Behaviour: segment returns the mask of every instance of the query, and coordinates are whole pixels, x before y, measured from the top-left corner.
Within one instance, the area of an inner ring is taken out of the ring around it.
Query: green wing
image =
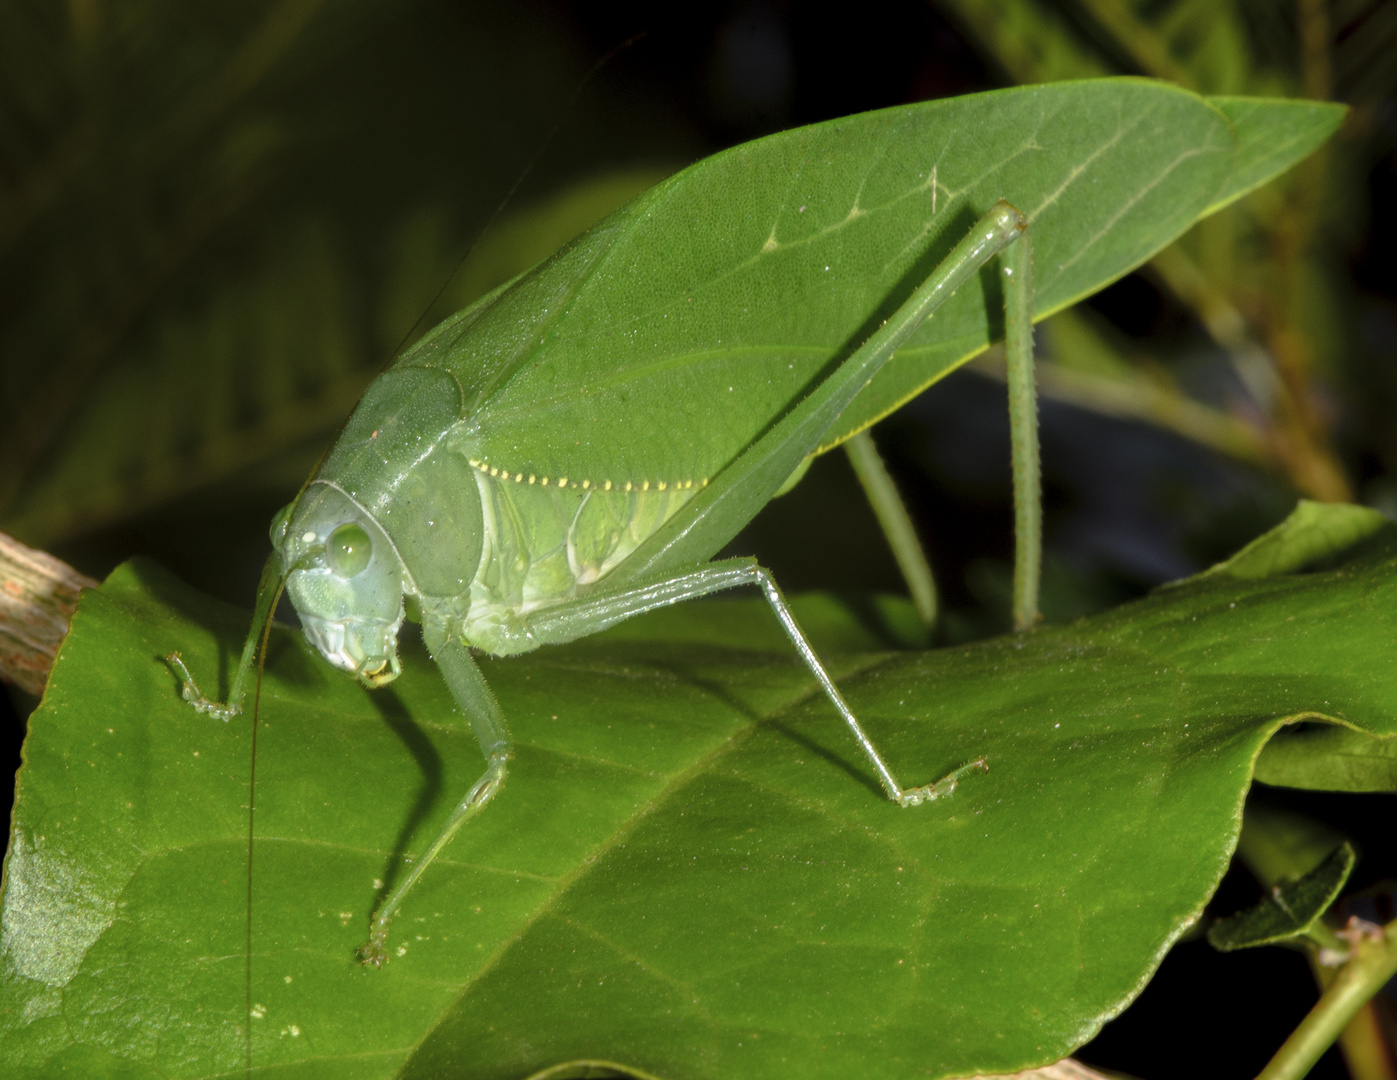
[[[1038,256],[1037,310],[1043,314],[1075,301],[1132,268],[1183,231],[1224,192],[1234,171],[1237,137],[1228,117],[1203,99],[1174,87],[1137,80],[1113,80],[1011,90],[893,109],[787,132],[708,158],[656,187],[483,305],[469,321],[436,337],[403,363],[449,367],[465,389],[471,432],[481,460],[510,472],[617,482],[700,480],[717,472],[902,301],[993,200],[1004,196],[1031,217]],[[987,344],[998,331],[999,296],[989,274],[942,310],[865,393],[894,404]]]

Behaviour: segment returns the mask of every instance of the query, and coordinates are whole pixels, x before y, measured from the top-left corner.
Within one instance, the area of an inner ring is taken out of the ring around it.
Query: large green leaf
[[[509,786],[427,874],[393,929],[398,956],[379,973],[354,963],[376,897],[482,767],[478,751],[427,658],[409,651],[400,681],[373,694],[316,660],[289,630],[276,631],[262,697],[250,930],[246,921],[249,722],[216,723],[187,709],[159,655],[179,645],[198,673],[229,665],[244,617],[192,593],[150,564],[129,564],[83,601],[26,744],[4,896],[0,1029],[9,1075],[205,1076],[242,1067],[246,947],[250,933],[253,1062],[280,1077],[520,1077],[560,1061],[609,1059],[664,1077],[956,1074],[1017,1069],[1067,1054],[1134,998],[1173,941],[1197,919],[1231,856],[1254,760],[1270,735],[1292,719],[1329,719],[1380,735],[1397,734],[1397,529],[1363,539],[1331,570],[1247,579],[1212,574],[1074,624],[935,653],[875,651],[882,630],[824,602],[801,608],[854,706],[907,782],[922,782],[983,753],[991,772],[967,779],[949,801],[904,811],[892,806],[757,600],[683,605],[577,644],[485,664],[520,744]]]

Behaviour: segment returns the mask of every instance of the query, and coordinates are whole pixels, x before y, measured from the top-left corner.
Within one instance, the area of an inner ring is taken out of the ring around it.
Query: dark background
[[[293,494],[346,408],[333,398],[380,368],[508,195],[501,225],[600,175],[660,176],[710,152],[776,130],[875,108],[1075,73],[1152,73],[1139,50],[1070,0],[1007,5],[1040,12],[1095,68],[1027,61],[976,19],[980,4],[872,0],[854,5],[731,2],[692,6],[547,2],[382,4],[358,0],[337,5],[142,4],[121,12],[75,2],[66,11],[12,4],[0,28],[0,272],[1,528],[99,578],[131,555],[151,556],[206,591],[247,607],[266,551],[266,522]],[[1392,268],[1397,122],[1388,66],[1397,71],[1397,18],[1390,3],[1335,4],[1317,47],[1305,44],[1305,14],[1316,5],[1217,0],[1213,15],[1169,39],[1180,70],[1205,92],[1325,93],[1355,105],[1354,121],[1282,205],[1256,212],[1300,253],[1304,318],[1295,322],[1306,360],[1282,378],[1309,421],[1252,403],[1193,306],[1148,268],[1091,300],[1089,317],[1123,358],[1147,354],[1161,378],[1260,431],[1256,455],[1230,455],[1162,427],[1045,397],[1042,407],[1047,567],[1044,613],[1055,620],[1112,605],[1209,564],[1283,518],[1299,495],[1333,495],[1305,461],[1335,461],[1342,495],[1397,508],[1397,426],[1393,423],[1397,274]],[[1006,629],[1012,536],[1007,421],[1002,386],[979,372],[961,371],[876,428],[875,435],[925,538],[945,604],[941,640],[965,640]],[[1255,1073],[1315,999],[1303,957],[1277,948],[1222,955],[1197,939],[1177,946],[1140,1000],[1078,1055],[1088,1063],[1145,1076]],[[902,591],[901,581],[842,454],[828,454],[793,493],[773,503],[732,546],[770,566],[787,590]],[[257,392],[257,341],[216,329],[221,304],[279,326],[322,302],[339,351],[293,350],[290,390]],[[1397,875],[1385,796],[1265,795],[1330,823],[1361,843],[1356,889]],[[1232,292],[1276,357],[1288,341],[1267,315],[1264,271]],[[1212,905],[1223,915],[1255,901],[1259,886],[1235,867]],[[32,699],[14,690],[0,698],[12,765]],[[1245,66],[1208,65],[1208,35],[1239,27]],[[1148,29],[1198,4],[1139,5]],[[1309,431],[1311,458],[1285,450],[1295,430]],[[460,274],[430,318],[460,305]],[[1333,1051],[1312,1075],[1346,1075]],[[594,73],[598,59],[643,32]]]

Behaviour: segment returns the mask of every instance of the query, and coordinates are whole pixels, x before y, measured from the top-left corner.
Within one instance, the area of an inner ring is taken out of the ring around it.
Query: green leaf
[[[1207,99],[1234,124],[1238,137],[1237,161],[1229,181],[1207,212],[1212,214],[1273,179],[1313,152],[1339,128],[1349,110],[1342,104],[1297,100],[1215,96]]]
[[[1208,931],[1208,940],[1217,950],[1228,951],[1277,943],[1306,935],[1339,896],[1358,858],[1352,844],[1345,842],[1333,850],[1323,862],[1301,878],[1273,886],[1269,895],[1255,907],[1217,921]]]
[[[473,738],[422,650],[408,650],[400,680],[373,694],[316,659],[292,631],[276,631],[262,694],[250,934],[253,1063],[280,1076],[519,1076],[566,1061],[616,1062],[661,1078],[1002,1073],[1063,1057],[1137,995],[1171,944],[1200,916],[1233,851],[1253,763],[1265,740],[1293,718],[1321,716],[1382,737],[1397,734],[1397,542],[1381,533],[1329,571],[1243,580],[1214,574],[1070,625],[939,652],[837,652],[878,638],[821,600],[819,643],[854,707],[906,782],[923,782],[983,753],[991,765],[944,802],[903,811],[885,801],[852,742],[758,600],[686,605],[574,644],[484,665],[518,738],[518,758],[502,796],[460,834],[412,895],[389,943],[402,951],[379,973],[355,965],[371,907],[483,766]],[[209,682],[236,655],[244,616],[193,593],[150,564],[130,563],[83,600],[27,742],[4,890],[0,1031],[12,1076],[55,1076],[71,1054],[102,1054],[171,1078],[240,1070],[243,1060],[249,721],[215,722],[188,709],[160,656],[175,645]]]
[[[1325,823],[1272,804],[1264,798],[1250,798],[1246,807],[1238,841],[1237,856],[1260,883],[1268,888],[1305,876],[1322,863],[1345,839],[1344,835]]]
[[[1308,723],[1281,731],[1265,746],[1255,766],[1255,778],[1269,784],[1314,790],[1361,792],[1397,792],[1397,740],[1381,738],[1341,726]],[[1288,518],[1234,555],[1199,575],[1195,580],[1217,576],[1246,580],[1311,570],[1352,555],[1366,543],[1382,544],[1397,533],[1397,527],[1381,513],[1361,506],[1300,501]]]
[[[1299,729],[1280,731],[1266,747],[1257,762],[1255,777],[1268,784],[1312,790],[1397,793],[1397,739],[1375,738],[1363,732],[1337,726],[1305,725]]]
[[[1397,792],[1397,742],[1339,726],[1304,724],[1298,728],[1281,730],[1266,746],[1256,764],[1255,778],[1266,783],[1313,790]],[[1198,577],[1225,576],[1240,579],[1258,579],[1315,568],[1352,554],[1366,542],[1381,543],[1397,530],[1385,516],[1366,507],[1300,500],[1289,518]]]
[[[1322,503],[1301,499],[1286,520],[1247,545],[1236,554],[1204,572],[1200,577],[1221,576],[1239,579],[1258,579],[1307,569],[1325,560],[1337,557],[1378,534],[1397,531],[1392,522],[1379,512],[1362,506]]]

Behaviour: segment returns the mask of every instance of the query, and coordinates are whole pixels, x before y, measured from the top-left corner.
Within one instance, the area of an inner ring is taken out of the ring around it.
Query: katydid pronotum
[[[1034,306],[1029,235],[1068,205],[1093,207],[1074,227],[1075,255],[1053,248],[1052,303],[1062,304],[1122,273],[1175,235],[1207,207],[1230,172],[1234,143],[1221,116],[1190,94],[1156,84],[1128,81],[1006,92],[962,100],[972,114],[1016,113],[1016,136],[969,180],[951,182],[952,134],[975,149],[985,124],[959,116],[953,134],[915,127],[923,142],[907,142],[901,109],[822,126],[882,124],[863,168],[832,165],[818,143],[782,135],[793,172],[772,217],[723,208],[742,235],[709,229],[703,201],[684,206],[684,248],[647,253],[649,275],[617,255],[704,165],[710,199],[727,194],[721,172],[741,157],[721,156],[666,181],[557,255],[438,326],[371,385],[330,454],[297,500],[276,516],[253,623],[225,706],[205,699],[176,655],[170,658],[194,707],[225,720],[238,713],[261,633],[284,583],[310,640],[325,659],[373,688],[398,674],[397,633],[404,618],[422,622],[424,639],[455,701],[469,718],[488,764],[427,849],[373,915],[364,961],[381,964],[390,923],[423,873],[462,825],[489,803],[504,782],[511,748],[503,716],[470,651],[503,656],[582,637],[647,610],[745,584],[759,587],[803,660],[847,724],[892,801],[907,807],[946,796],[983,758],[962,765],[934,783],[904,788],[829,678],[767,571],[749,559],[710,560],[826,441],[831,429],[933,312],[959,307],[952,345],[968,357],[988,339],[987,304],[942,307],[962,285],[1003,294],[1016,488],[1015,619],[1022,628],[1036,617],[1039,485],[1030,333]],[[762,265],[790,265],[818,288],[841,288],[828,247],[833,236],[850,263],[862,262],[886,279],[883,293],[827,347],[734,349],[724,331],[752,309],[779,308],[780,294],[765,295]],[[640,325],[602,303],[573,305],[589,288],[599,292],[629,269],[625,287],[651,294],[650,323]],[[1156,172],[1109,192],[1090,167],[1110,153]],[[803,173],[846,167],[845,195],[802,202]],[[754,269],[752,293],[713,302],[713,283]],[[1071,111],[1093,96],[1096,115],[1115,114],[1114,127],[1086,132]],[[900,219],[899,249],[860,230],[879,215]],[[1130,235],[1089,270],[1103,236]],[[1060,163],[1052,159],[1054,139],[1073,146]]]

